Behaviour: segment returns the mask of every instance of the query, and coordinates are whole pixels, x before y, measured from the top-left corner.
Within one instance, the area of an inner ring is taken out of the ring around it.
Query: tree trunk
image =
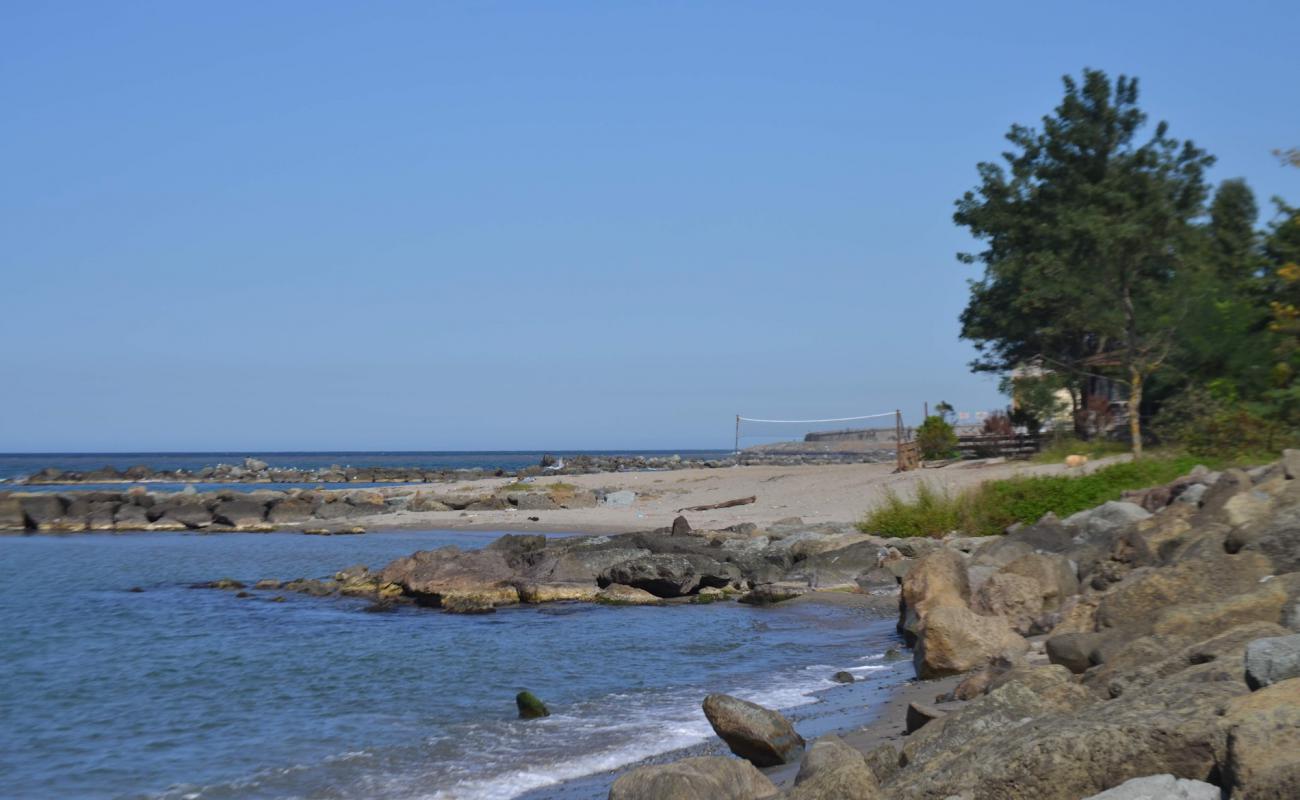
[[[1142,440],[1140,412],[1143,390],[1143,383],[1144,377],[1141,371],[1135,367],[1130,367],[1131,378],[1130,391],[1128,403],[1129,429],[1131,440],[1131,451],[1135,459],[1140,459],[1142,455]]]

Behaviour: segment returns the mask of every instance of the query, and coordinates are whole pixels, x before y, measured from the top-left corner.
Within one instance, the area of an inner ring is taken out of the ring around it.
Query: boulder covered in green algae
[[[520,719],[534,719],[549,716],[550,712],[542,701],[530,692],[525,690],[518,693],[516,697],[516,703]]]

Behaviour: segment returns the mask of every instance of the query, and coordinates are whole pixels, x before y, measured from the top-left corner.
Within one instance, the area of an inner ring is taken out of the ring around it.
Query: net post
[[[739,456],[739,437],[740,431],[741,415],[737,414],[735,420],[735,434],[734,451],[735,465],[739,466],[740,461]]]
[[[896,409],[895,413],[896,427],[896,449],[897,469],[898,473],[904,471],[903,442],[903,436],[901,416],[901,410]]]

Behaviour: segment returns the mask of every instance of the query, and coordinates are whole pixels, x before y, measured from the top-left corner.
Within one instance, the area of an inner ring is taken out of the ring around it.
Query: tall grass
[[[858,526],[861,531],[892,537],[941,536],[952,531],[959,531],[968,535],[997,535],[1014,523],[1033,523],[1050,511],[1062,517],[1120,498],[1124,491],[1163,484],[1190,471],[1200,460],[1190,456],[1174,456],[1115,464],[1085,475],[1017,477],[988,482],[956,494],[935,487],[924,481],[918,484],[915,496],[907,501],[891,490],[878,507],[869,512]]]

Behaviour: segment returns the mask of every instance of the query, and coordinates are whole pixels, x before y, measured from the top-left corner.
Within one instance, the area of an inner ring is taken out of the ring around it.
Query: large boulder
[[[965,608],[970,597],[970,583],[965,557],[953,550],[938,549],[917,560],[902,580],[900,596],[900,617],[898,628],[910,645],[914,643],[927,616],[932,609],[948,606],[958,606]]]
[[[1067,599],[1078,593],[1079,586],[1074,569],[1065,557],[1055,554],[1031,553],[1016,559],[1002,567],[1001,572],[1005,574],[1018,575],[1035,581],[1039,585],[1043,609],[1049,611],[1058,610]]]
[[[739,569],[733,565],[695,554],[657,554],[633,559],[619,563],[603,571],[597,580],[601,587],[619,583],[643,589],[659,597],[676,597],[689,595],[703,587],[723,588],[736,582],[742,577]]]
[[[541,583],[588,583],[595,586],[604,571],[618,564],[649,555],[649,550],[623,546],[618,541],[593,546],[578,538],[550,543],[545,549],[533,554],[524,570],[524,575],[528,580]]]
[[[1043,599],[1040,584],[1034,579],[1011,573],[996,573],[990,577],[979,587],[971,601],[971,609],[982,615],[1005,617],[1016,632],[1026,636],[1034,632],[1043,611]]]
[[[264,503],[250,498],[233,498],[219,501],[212,510],[212,516],[216,523],[232,527],[241,530],[250,530],[264,527],[266,523],[265,516],[266,507]]]
[[[949,604],[933,608],[926,615],[914,648],[913,661],[917,677],[924,679],[935,678],[969,671],[982,665],[991,658],[998,656],[1013,656],[1026,652],[1030,644],[1012,629],[1006,618],[978,615],[964,605]]]
[[[26,529],[26,517],[23,511],[21,500],[13,495],[0,495],[0,530],[7,531],[20,531]]]
[[[212,514],[204,501],[195,496],[180,493],[149,508],[149,518],[154,524],[150,526],[153,530],[174,529],[201,529],[210,526],[213,522]]]
[[[1251,800],[1292,800],[1300,796],[1300,678],[1291,678],[1232,701],[1222,719],[1221,725],[1224,736],[1219,765],[1224,784],[1234,798],[1239,797]]]
[[[766,776],[747,761],[723,757],[700,757],[680,760],[666,764],[637,767],[625,773],[615,781],[608,795],[609,800],[765,800],[778,797],[779,791]]]
[[[1221,800],[1221,791],[1219,787],[1199,780],[1177,778],[1169,774],[1162,774],[1131,779],[1115,787],[1085,799],[1086,800]]]
[[[786,800],[879,800],[881,796],[877,781],[862,754],[832,734],[820,738],[814,742],[804,755],[795,782],[794,788],[785,795]]]
[[[1279,581],[1269,581],[1253,591],[1205,601],[1179,604],[1159,610],[1155,615],[1151,630],[1158,635],[1202,639],[1232,627],[1252,622],[1277,622],[1287,601],[1287,592]]]
[[[949,753],[960,751],[987,736],[1003,730],[1009,731],[1033,717],[1073,712],[1095,701],[1086,690],[1074,683],[1068,672],[1057,666],[1012,670],[1016,677],[1004,680],[1001,684],[956,710],[933,719],[910,734],[903,748],[902,761],[911,767],[924,767]]]
[[[658,605],[663,603],[662,599],[644,590],[622,584],[611,584],[598,591],[594,598],[596,602],[607,605]]]
[[[117,508],[114,513],[114,529],[118,531],[137,530],[145,530],[150,522],[147,513],[147,509],[143,506],[130,503],[124,503]]]
[[[519,602],[519,594],[514,584],[516,574],[507,561],[507,553],[489,548],[476,551],[462,551],[454,545],[434,550],[421,551],[394,561],[384,567],[379,576],[380,584],[395,584],[419,603],[461,611],[475,611]]]
[[[1287,503],[1265,517],[1234,529],[1228,536],[1225,546],[1230,552],[1256,552],[1269,557],[1277,574],[1300,571],[1300,497],[1294,497],[1300,490],[1292,491]],[[1287,481],[1290,486],[1300,486],[1300,481]]]
[[[1246,680],[1252,689],[1259,689],[1287,680],[1300,677],[1300,633],[1284,636],[1258,639],[1249,643],[1245,651]]]
[[[1229,628],[1222,633],[1189,643],[1187,638],[1156,635],[1141,637],[1110,650],[1100,668],[1086,672],[1082,683],[1110,697],[1118,697],[1125,693],[1144,689],[1154,683],[1166,680],[1196,665],[1217,662],[1232,670],[1236,679],[1240,677],[1239,665],[1243,662],[1247,645],[1257,639],[1271,637],[1287,631],[1274,623],[1257,621]]]
[[[25,528],[40,531],[54,531],[60,529],[67,505],[63,498],[53,494],[43,494],[34,494],[20,495],[19,500],[25,520]]]
[[[1189,667],[1172,680],[1110,700],[1097,702],[1075,699],[1076,707],[1037,707],[1022,702],[995,715],[981,704],[1017,685],[1015,681],[924,727],[905,748],[906,767],[881,789],[892,800],[932,800],[952,795],[1003,800],[1075,800],[1109,789],[1131,778],[1166,773],[1181,777],[1206,776],[1215,773],[1219,712],[1228,701],[1248,691],[1222,664],[1212,663]],[[1092,694],[1071,682],[1060,690]]]
[[[1097,507],[1078,512],[1066,518],[1062,524],[1073,529],[1077,535],[1090,540],[1103,538],[1126,527],[1151,516],[1150,512],[1135,503],[1119,501],[1109,501]]]
[[[1272,573],[1272,565],[1266,557],[1256,553],[1241,553],[1236,555],[1219,555],[1213,558],[1190,558],[1168,566],[1135,570],[1108,590],[1102,597],[1097,610],[1097,622],[1100,627],[1128,627],[1147,630],[1154,624],[1157,612],[1169,606],[1191,602],[1211,602],[1258,589],[1260,579]]]
[[[974,550],[971,557],[971,566],[988,566],[996,568],[1000,568],[1023,556],[1033,553],[1035,549],[1029,542],[1009,536],[989,536],[986,541]]]
[[[856,586],[859,578],[875,570],[881,562],[884,552],[874,541],[858,540],[839,546],[820,548],[798,560],[785,579],[789,580],[806,581],[809,587],[815,589],[826,589]],[[842,544],[844,537],[827,537],[842,540],[833,544]]]
[[[724,694],[710,694],[703,702],[704,713],[716,733],[735,754],[761,767],[773,766],[792,761],[803,749],[804,741],[785,717],[779,713],[750,702]]]
[[[312,518],[313,504],[307,500],[300,498],[290,497],[271,504],[267,512],[267,521],[274,525],[287,525],[300,524],[306,522]]]

